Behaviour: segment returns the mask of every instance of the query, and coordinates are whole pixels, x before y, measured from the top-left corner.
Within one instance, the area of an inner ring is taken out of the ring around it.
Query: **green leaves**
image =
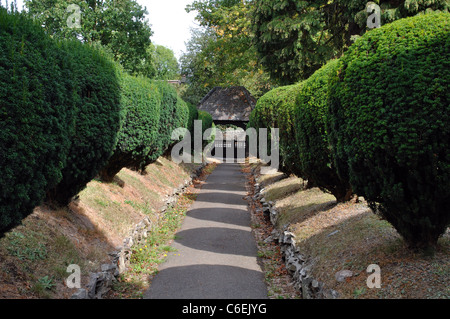
[[[338,60],[332,60],[307,79],[297,93],[294,110],[295,120],[293,124],[294,128],[297,145],[297,153],[296,162],[303,174],[304,178],[321,189],[331,193],[336,197],[338,201],[347,201],[352,193],[348,179],[341,179],[337,174],[328,140],[328,131],[326,127],[328,114],[328,84],[330,76],[335,73]]]
[[[73,1],[69,0],[26,0],[25,4],[30,14],[39,24],[43,26],[47,34],[64,39],[81,39],[85,42],[92,43],[99,43],[107,48],[114,58],[118,62],[130,73],[148,75],[141,68],[143,61],[151,59],[147,51],[152,33],[150,26],[145,17],[147,11],[134,0],[127,0],[117,1],[113,0],[79,1],[75,2],[81,8],[81,29],[74,28],[67,24],[67,20],[70,14],[66,10]]]
[[[0,165],[5,173],[0,179],[0,232],[17,225],[21,220],[32,212],[33,208],[41,203],[47,190],[59,183],[62,177],[61,170],[66,164],[75,120],[76,108],[72,95],[74,84],[66,72],[70,67],[69,63],[60,47],[39,28],[22,14],[8,12],[0,7],[0,20],[3,25],[0,29],[0,74],[7,75],[1,77],[1,87],[7,87],[6,95],[0,99]]]
[[[449,176],[447,151],[450,138],[449,124],[450,120],[449,105],[450,95],[437,87],[448,87],[450,80],[450,72],[446,66],[450,52],[448,40],[449,26],[449,14],[428,14],[400,20],[376,30],[370,31],[358,40],[339,61],[338,68],[339,77],[333,77],[330,84],[329,127],[332,134],[331,141],[340,177],[349,177],[356,192],[367,199],[373,207],[378,207],[386,218],[399,232],[411,246],[421,246],[434,245],[449,223],[448,206],[450,195],[449,189],[441,176]],[[422,223],[425,218],[431,222],[432,227]]]
[[[253,6],[253,2],[235,1],[196,1],[188,7],[188,11],[193,10],[198,12],[197,19],[204,28],[193,31],[191,39],[187,44],[187,50],[181,58],[182,74],[187,75],[189,85],[183,96],[189,102],[196,104],[201,100],[208,91],[217,86],[245,86],[256,97],[260,97],[271,88],[271,82],[267,74],[262,69],[258,62],[257,53],[252,43],[251,23],[250,14]]]

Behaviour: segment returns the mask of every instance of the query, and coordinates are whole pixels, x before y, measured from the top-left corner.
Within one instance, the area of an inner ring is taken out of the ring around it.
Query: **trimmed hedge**
[[[338,202],[342,202],[350,200],[352,196],[352,191],[348,179],[341,179],[337,174],[329,145],[326,127],[328,111],[328,83],[330,74],[335,70],[338,60],[333,60],[317,71],[308,79],[304,82],[298,93],[295,105],[294,116],[295,114],[294,128],[298,150],[298,160],[296,161],[305,178],[314,185],[324,190],[332,193],[336,198]]]
[[[151,152],[149,152],[143,161],[139,164],[139,170],[144,171],[146,166],[156,161],[161,156],[167,153],[176,142],[171,139],[172,133],[175,129],[180,127],[184,128],[188,128],[191,114],[193,111],[189,110],[189,106],[178,96],[175,88],[165,82],[159,82],[158,87],[162,95],[161,110],[161,114],[159,122],[158,137]]]
[[[146,78],[137,78],[123,73],[122,98],[122,106],[126,117],[119,132],[117,146],[106,166],[100,171],[100,176],[103,181],[111,182],[116,174],[124,167],[144,172],[145,168],[167,152],[176,141],[171,141],[171,136],[174,129],[179,127],[188,128],[191,113],[188,106],[177,94],[175,88],[165,82],[157,81],[152,81]]]
[[[125,73],[98,49],[75,41],[57,42],[46,35],[41,27],[33,23],[27,16],[0,8],[0,163],[2,170],[0,181],[0,233],[5,232],[18,224],[46,199],[48,203],[65,205],[98,174],[106,180],[110,180],[124,167],[143,169],[145,164],[163,154],[176,141],[171,141],[171,131],[177,127],[190,127],[197,116],[197,109],[189,106],[178,96],[175,89],[167,84],[151,81],[145,78],[131,76]]]
[[[62,178],[61,171],[65,165],[73,134],[75,117],[75,104],[73,99],[70,62],[56,42],[49,38],[40,27],[19,13],[9,13],[0,7],[0,157],[0,166],[2,170],[0,177],[0,232],[4,232],[20,223],[23,218],[32,213],[35,206],[41,204],[47,190],[60,182]]]
[[[303,178],[304,175],[298,162],[297,147],[295,144],[294,121],[294,113],[295,101],[298,90],[302,87],[302,83],[293,85],[280,87],[272,90],[267,93],[259,99],[255,108],[251,114],[248,126],[254,128],[259,132],[260,128],[268,128],[268,140],[267,144],[269,149],[271,144],[271,128],[279,128],[280,139],[279,143],[280,155],[280,170],[289,174],[291,173]]]
[[[450,15],[446,13],[422,15],[399,20],[367,33],[353,45],[339,62],[337,73],[332,78],[330,89],[329,125],[331,141],[339,174],[345,178],[349,177],[355,192],[365,197],[373,209],[379,211],[398,231],[411,247],[431,247],[435,245],[440,235],[444,233],[450,223],[450,90]]]
[[[211,115],[207,112],[203,111],[198,111],[198,116],[197,120],[203,121],[202,122],[202,135],[204,134],[206,130],[212,127],[213,123],[213,119]]]
[[[156,83],[142,77],[135,77],[122,72],[121,79],[121,103],[123,115],[123,121],[118,134],[116,147],[108,162],[103,168],[100,173],[102,180],[109,182],[113,180],[114,176],[124,167],[136,168],[139,169],[150,153],[157,147],[160,129],[159,125],[161,114],[161,103],[162,99],[159,87]]]
[[[170,137],[172,136],[172,132],[177,128],[188,128],[190,124],[190,110],[188,105],[182,98],[178,96],[177,99],[176,109],[175,116],[175,122],[172,130],[170,133]],[[172,141],[169,145],[169,150],[174,144],[178,141]]]
[[[194,122],[199,116],[199,111],[197,107],[193,104],[188,102],[186,102],[189,111],[189,115],[187,128],[191,133],[191,135],[194,131]]]
[[[73,197],[85,188],[86,184],[94,178],[107,162],[116,146],[121,117],[120,88],[117,76],[117,67],[97,49],[76,41],[63,43],[63,48],[72,61],[71,73],[74,84],[74,97],[77,109],[76,110],[75,131],[71,138],[72,142],[68,156],[67,165],[62,171],[63,179],[58,185],[47,194],[48,201],[53,201],[63,206],[67,205]]]

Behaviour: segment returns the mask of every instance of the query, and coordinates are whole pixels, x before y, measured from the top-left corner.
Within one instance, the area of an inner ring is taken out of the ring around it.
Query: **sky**
[[[154,34],[151,39],[154,44],[162,45],[171,49],[174,51],[176,57],[179,58],[186,49],[185,44],[190,38],[190,29],[193,27],[198,27],[198,23],[195,20],[196,12],[187,13],[185,9],[187,5],[193,2],[193,0],[136,0],[140,5],[147,8],[148,13],[147,18],[152,28]],[[17,0],[18,7],[22,8],[23,0]],[[4,0],[1,2],[5,4]]]
[[[173,50],[178,59],[186,49],[185,44],[190,38],[190,29],[193,27],[198,27],[198,23],[195,21],[196,12],[187,13],[185,9],[187,5],[193,2],[193,0],[137,0],[138,3],[147,8],[148,14],[148,20],[152,27],[154,33],[152,37],[152,42],[158,45],[162,45]]]

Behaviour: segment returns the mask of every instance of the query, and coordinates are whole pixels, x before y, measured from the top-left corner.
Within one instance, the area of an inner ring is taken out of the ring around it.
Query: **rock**
[[[327,235],[327,237],[330,237],[340,232],[338,231],[340,230],[337,230]]]
[[[88,295],[88,291],[85,289],[82,288],[80,289],[69,298],[72,299],[80,299],[78,300],[85,299],[89,299]]]
[[[314,278],[311,284],[312,287],[315,288],[319,288],[319,282],[316,280]]]
[[[102,265],[101,266],[101,271],[104,272],[110,272],[114,273],[117,267],[116,265],[112,264],[104,264]]]
[[[337,272],[335,275],[335,279],[339,282],[344,282],[346,278],[349,278],[353,276],[353,272],[349,270],[344,270]]]
[[[100,299],[107,293],[111,290],[112,283],[116,280],[112,273],[104,272],[100,272],[98,273],[91,274],[88,286],[87,285],[88,297],[91,299]]]
[[[278,213],[275,209],[271,208],[273,209],[270,209],[270,220],[273,225],[276,225],[278,218]]]
[[[303,299],[312,299],[313,297],[312,295],[309,287],[313,280],[312,278],[308,277],[307,277],[303,279],[301,284],[302,290],[302,295]]]

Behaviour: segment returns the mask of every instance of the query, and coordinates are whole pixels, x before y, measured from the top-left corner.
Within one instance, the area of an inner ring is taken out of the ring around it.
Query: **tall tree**
[[[178,61],[174,54],[173,50],[170,49],[161,45],[154,45],[152,44],[150,48],[152,52],[153,60],[155,71],[155,78],[162,80],[174,80],[180,77],[180,69]]]
[[[271,87],[268,76],[258,64],[256,51],[252,43],[252,37],[249,16],[251,8],[251,2],[239,0],[198,0],[187,7],[187,11],[197,11],[197,20],[203,28],[193,31],[191,40],[187,43],[187,52],[181,57],[182,73],[187,75],[189,85],[184,97],[195,104],[207,91],[216,86],[232,86],[241,85],[247,87],[252,94],[258,97],[268,91]]]
[[[100,43],[108,49],[116,60],[130,73],[145,73],[150,71],[143,69],[143,61],[151,59],[146,48],[151,44],[150,38],[152,33],[149,23],[144,16],[149,12],[134,0],[25,0],[25,4],[31,16],[43,26],[47,33],[56,37],[67,38],[77,38],[84,42],[92,43],[96,42]],[[77,5],[80,9],[79,14],[81,18],[79,25],[71,23],[77,13],[68,5]]]

